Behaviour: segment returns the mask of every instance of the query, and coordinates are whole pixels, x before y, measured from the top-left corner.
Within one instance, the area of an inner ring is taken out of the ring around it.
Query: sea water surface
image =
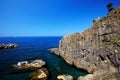
[[[30,80],[29,76],[30,74],[30,72],[26,73],[17,73],[13,74],[10,72],[11,66],[11,65],[16,64],[18,63],[16,62],[23,61],[28,61],[34,59],[41,59],[45,61],[48,67],[49,73],[50,71],[51,78],[48,80],[57,80],[57,75],[62,74],[67,74],[71,75],[75,78],[77,78],[77,77],[86,75],[87,73],[83,71],[80,71],[76,68],[67,64],[61,57],[55,55],[48,50],[49,48],[53,48],[58,47],[59,41],[62,37],[0,37],[0,43],[15,43],[19,44],[19,47],[17,48],[12,49],[8,49],[0,50],[0,80]]]

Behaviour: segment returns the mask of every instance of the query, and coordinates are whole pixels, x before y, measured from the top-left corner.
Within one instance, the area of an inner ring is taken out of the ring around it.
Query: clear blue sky
[[[108,2],[112,2],[113,3],[113,7],[119,6],[120,4],[120,0],[0,0],[0,36],[61,36],[66,35],[77,32],[81,32],[90,27],[94,18],[105,16],[107,13],[107,11],[106,6]]]

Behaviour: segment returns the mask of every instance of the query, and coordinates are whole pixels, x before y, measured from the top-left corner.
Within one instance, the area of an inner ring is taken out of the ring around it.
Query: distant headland
[[[6,44],[2,43],[1,45],[0,43],[0,50],[5,49],[16,48],[20,46],[18,44],[14,44],[10,43]]]

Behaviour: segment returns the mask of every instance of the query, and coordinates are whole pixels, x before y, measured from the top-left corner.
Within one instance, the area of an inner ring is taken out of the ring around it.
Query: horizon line
[[[53,36],[48,36],[50,35],[46,36],[0,36],[1,37],[63,37],[63,35]]]

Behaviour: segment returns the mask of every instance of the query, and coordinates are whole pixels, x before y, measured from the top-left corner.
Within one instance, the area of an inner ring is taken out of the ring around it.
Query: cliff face
[[[118,8],[113,9],[108,15],[102,18],[95,21],[94,20],[93,26],[81,33],[77,33],[73,34],[63,37],[59,44],[59,48],[51,50],[52,51],[58,55],[62,56],[62,58],[64,58],[66,62],[72,65],[74,65],[79,68],[86,70],[90,73],[95,73],[96,71],[105,70],[111,71],[114,72],[119,71],[120,67],[120,7],[116,7]]]

